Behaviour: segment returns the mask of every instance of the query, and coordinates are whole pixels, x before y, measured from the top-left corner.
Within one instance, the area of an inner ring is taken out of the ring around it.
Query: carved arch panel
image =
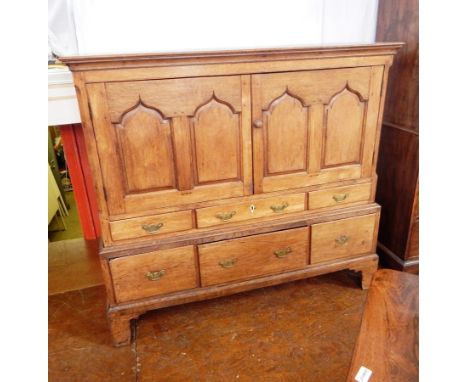
[[[231,105],[219,99],[213,94],[212,98],[204,104],[198,107],[191,119],[191,124],[194,170],[194,178],[196,184],[201,184],[233,180],[239,180],[241,177],[241,128],[239,114],[235,112]]]
[[[122,116],[120,123],[115,125],[119,152],[125,180],[125,186],[127,193],[136,193],[154,190],[167,189],[176,187],[173,149],[170,120],[166,119],[158,110],[147,106],[140,100],[138,104]]]
[[[265,175],[274,175],[297,172],[306,171],[307,167],[308,120],[308,108],[303,104],[302,100],[286,90],[281,96],[273,100],[266,111],[264,111],[265,127],[264,143],[265,151]]]
[[[109,216],[120,220],[147,211],[176,206],[191,205],[205,201],[244,196],[252,193],[252,159],[250,117],[251,108],[250,95],[250,75],[240,76],[198,78],[190,79],[182,78],[152,81],[103,83],[94,83],[86,85],[90,92],[89,105],[100,163],[105,200]],[[119,102],[122,96],[126,102]]]
[[[254,148],[254,185],[256,193],[278,191],[295,187],[299,188],[340,181],[372,177],[373,171],[373,153],[378,132],[378,122],[382,77],[382,68],[339,68],[331,70],[323,70],[262,74],[252,75],[252,120],[254,128],[252,132]]]
[[[358,92],[351,89],[347,84],[341,91],[333,96],[325,107],[322,164],[323,168],[339,166],[349,164],[357,164],[362,162],[362,148],[364,140],[363,134],[367,105],[367,103]]]

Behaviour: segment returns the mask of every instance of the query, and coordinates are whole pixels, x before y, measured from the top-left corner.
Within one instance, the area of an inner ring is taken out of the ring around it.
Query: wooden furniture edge
[[[110,258],[139,254],[161,249],[167,249],[184,245],[196,245],[228,239],[238,238],[252,235],[308,226],[313,224],[366,215],[380,212],[380,207],[377,203],[372,203],[367,205],[361,205],[330,211],[315,213],[309,210],[304,212],[296,213],[292,216],[285,216],[281,219],[264,221],[234,224],[222,227],[215,226],[191,231],[183,231],[167,237],[157,237],[152,241],[143,242],[136,244],[130,244],[118,246],[104,247],[102,241],[100,243],[99,253],[101,257]]]
[[[361,366],[367,366],[380,374],[374,376],[386,381],[385,377],[391,378],[396,381],[410,380],[406,376],[402,380],[403,376],[396,373],[399,365],[395,363],[395,359],[389,362],[390,358],[386,356],[389,351],[399,357],[402,356],[387,347],[402,346],[406,342],[395,341],[395,335],[399,336],[407,333],[401,331],[405,322],[401,322],[401,318],[391,310],[393,304],[393,308],[402,306],[407,301],[402,301],[398,293],[411,294],[410,286],[414,286],[414,282],[410,278],[415,276],[389,269],[380,269],[374,273],[372,284],[366,299],[366,303],[360,326],[360,332],[355,343],[346,381],[351,382],[356,381],[355,376]],[[399,285],[390,285],[390,291],[386,288],[390,280],[397,274],[400,280]],[[367,359],[371,353],[375,364],[363,364],[367,352]],[[403,350],[410,352],[419,350],[412,345]],[[382,306],[380,315],[376,316],[375,307]],[[415,322],[412,320],[405,323],[414,329]],[[383,338],[381,333],[384,328],[388,331]],[[383,370],[388,370],[388,375],[382,375]],[[397,319],[399,326],[394,326]],[[419,294],[413,292],[413,297]],[[386,345],[381,343],[386,339]],[[417,283],[419,291],[419,280]],[[371,345],[374,340],[374,346]],[[416,329],[418,326],[416,321]]]
[[[197,63],[230,62],[264,61],[274,59],[284,59],[291,60],[301,58],[328,58],[353,56],[394,55],[404,45],[403,41],[391,43],[384,43],[353,45],[297,47],[286,48],[264,49],[225,50],[211,51],[199,51],[183,53],[155,53],[112,55],[74,56],[65,56],[59,57],[60,61],[68,65],[71,71],[106,69],[121,67],[129,68],[163,63],[169,65],[188,62]],[[121,65],[115,65],[116,60]]]
[[[415,258],[412,258],[408,260],[404,260],[399,257],[388,248],[380,242],[378,242],[377,247],[377,252],[382,259],[382,263],[386,264],[392,268],[402,271],[406,271],[412,273],[419,273],[419,257]]]
[[[382,124],[383,127],[390,128],[403,131],[412,135],[418,136],[419,138],[419,132],[418,130],[414,130],[404,126],[389,122],[384,120]]]
[[[179,53],[168,53],[116,56],[69,57],[62,58],[73,72],[80,102],[88,121],[84,125],[91,140],[95,141],[94,126],[91,119],[87,88],[104,87],[106,82],[121,81],[137,81],[189,77],[245,75],[245,79],[256,73],[288,72],[355,67],[371,67],[372,72],[371,87],[377,95],[377,85],[373,81],[382,77],[383,81],[380,87],[381,94],[378,106],[376,134],[366,137],[374,142],[374,158],[370,161],[370,154],[366,154],[366,166],[362,176],[371,179],[373,189],[369,200],[362,204],[350,206],[336,210],[309,210],[285,215],[278,219],[233,223],[221,226],[190,230],[156,236],[144,241],[133,240],[106,243],[106,247],[101,243],[99,253],[107,287],[113,290],[113,281],[109,266],[115,258],[189,245],[196,246],[200,244],[292,229],[327,222],[375,214],[376,223],[379,219],[380,206],[373,201],[376,183],[375,169],[383,111],[388,70],[393,61],[393,56],[403,44],[399,43],[329,47],[318,47]],[[282,273],[265,275],[232,283],[201,287],[199,279],[196,288],[117,304],[114,294],[108,292],[108,318],[116,346],[130,343],[131,335],[129,321],[149,310],[228,295],[345,269],[361,272],[363,290],[368,288],[378,264],[376,224],[371,248],[367,246],[366,253],[306,266]],[[106,234],[110,235],[108,222],[117,218],[110,215],[105,202],[105,190],[98,180],[97,188],[102,188],[101,200],[104,204],[101,210],[101,222]],[[100,157],[96,155],[94,167],[100,175]],[[97,155],[95,143],[86,147]],[[192,211],[192,221],[196,228],[195,211]],[[118,210],[120,218],[129,216]],[[309,196],[306,192],[304,201],[307,206]],[[270,197],[268,192],[257,197]],[[230,202],[226,200],[219,205]]]
[[[235,203],[241,203],[247,201],[255,202],[274,197],[281,197],[295,194],[312,192],[346,186],[369,184],[372,185],[377,182],[377,175],[369,177],[354,179],[349,179],[327,183],[318,184],[309,186],[289,189],[256,194],[253,193],[249,195],[230,197],[220,199],[216,199],[199,202],[149,209],[139,212],[110,215],[108,217],[108,221],[117,221],[173,212],[190,209],[196,210],[202,208],[227,205]],[[332,210],[333,208],[328,207],[321,209],[314,209],[314,211],[327,210]],[[369,198],[369,202],[375,199]]]
[[[330,261],[319,264],[309,265],[305,268],[278,274],[264,276],[239,282],[192,289],[160,296],[114,305],[109,305],[107,311],[115,346],[124,346],[129,344],[132,338],[130,320],[135,319],[147,311],[182,304],[221,297],[264,287],[274,286],[282,283],[289,282],[347,269],[361,273],[362,281],[361,285],[363,289],[369,288],[372,277],[378,267],[378,256],[373,253],[356,257]]]

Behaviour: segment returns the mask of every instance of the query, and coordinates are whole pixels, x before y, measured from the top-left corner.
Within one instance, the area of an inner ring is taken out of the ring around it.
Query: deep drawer
[[[356,185],[336,187],[332,188],[309,192],[309,196],[308,209],[316,209],[330,207],[335,207],[352,203],[364,201],[368,201],[371,194],[371,183],[365,183]]]
[[[148,236],[155,236],[168,233],[187,230],[191,229],[193,225],[192,220],[191,211],[181,211],[164,214],[128,219],[110,222],[110,227],[112,239],[116,241],[119,240],[130,239]]]
[[[305,207],[305,194],[294,194],[287,195],[254,200],[256,201],[237,203],[226,205],[196,209],[198,227],[206,227],[220,225],[228,223],[246,221],[254,219],[271,217],[294,212],[304,211]]]
[[[193,246],[186,246],[177,248],[152,252],[144,254],[122,257],[110,260],[110,267],[117,302],[123,302],[197,287],[194,248]]]
[[[377,233],[375,229],[378,222],[378,214],[371,215],[312,225],[311,230],[311,264],[319,263],[321,262],[344,257],[350,257],[362,254],[369,253],[374,250],[374,238]]]
[[[307,265],[308,257],[308,227],[300,228],[272,233],[252,236],[220,242],[207,244],[198,246],[201,278],[201,285],[205,286],[243,280],[263,275],[279,273],[289,270],[301,268]]]

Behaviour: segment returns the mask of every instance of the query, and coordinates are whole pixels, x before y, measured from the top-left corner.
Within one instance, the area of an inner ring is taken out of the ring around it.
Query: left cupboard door
[[[221,77],[192,78],[86,84],[108,208],[110,216],[119,216],[166,207],[196,203],[201,201],[249,195],[252,191],[250,113],[250,76],[229,76]]]

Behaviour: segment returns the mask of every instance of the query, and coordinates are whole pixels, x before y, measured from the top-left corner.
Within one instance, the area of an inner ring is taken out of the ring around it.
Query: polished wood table
[[[369,291],[361,325],[360,333],[355,347],[352,361],[348,376],[347,381],[356,381],[355,377],[362,366],[372,371],[369,382],[377,381],[382,382],[405,382],[418,381],[419,373],[419,276],[386,269],[382,269],[376,272]]]

